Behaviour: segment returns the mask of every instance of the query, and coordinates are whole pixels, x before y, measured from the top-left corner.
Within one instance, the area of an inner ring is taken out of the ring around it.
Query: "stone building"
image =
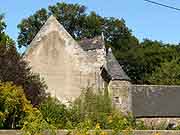
[[[31,43],[29,47],[25,53],[25,58],[29,63],[32,68],[33,72],[38,73],[45,81],[48,87],[48,91],[51,95],[56,97],[65,103],[79,96],[83,88],[92,87],[96,90],[100,89],[101,90],[106,87],[111,95],[113,104],[114,106],[126,114],[131,111],[135,117],[144,121],[148,125],[152,126],[164,122],[167,126],[172,123],[180,123],[180,109],[176,106],[180,106],[180,86],[148,85],[134,85],[130,83],[130,79],[125,73],[113,55],[111,49],[107,49],[105,48],[103,36],[92,38],[94,39],[84,39],[80,41],[75,41],[59,22],[52,16],[51,16],[44,25]]]
[[[119,82],[122,84],[129,84],[129,79],[116,60],[113,55],[110,49],[105,48],[103,36],[96,37],[92,39],[84,39],[78,42],[74,40],[61,24],[57,21],[55,17],[51,16],[44,25],[35,37],[31,43],[29,47],[25,53],[25,58],[29,63],[32,68],[32,71],[39,74],[45,81],[48,87],[48,92],[53,96],[55,96],[62,101],[67,101],[72,100],[78,96],[79,96],[83,88],[89,87],[93,87],[95,89],[101,89],[107,86],[107,87],[111,88],[117,85],[119,86]]]

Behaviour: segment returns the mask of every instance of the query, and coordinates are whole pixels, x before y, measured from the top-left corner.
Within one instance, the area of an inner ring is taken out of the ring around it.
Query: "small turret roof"
[[[125,80],[130,81],[130,79],[124,71],[114,56],[111,50],[110,49],[107,53],[106,58],[107,64],[106,62],[105,68],[110,76],[111,76],[111,80]]]

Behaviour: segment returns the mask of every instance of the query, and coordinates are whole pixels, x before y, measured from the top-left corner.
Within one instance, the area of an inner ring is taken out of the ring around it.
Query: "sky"
[[[180,23],[180,11],[173,10],[148,3],[143,0],[0,0],[0,13],[5,13],[5,18],[7,25],[6,32],[16,41],[18,36],[18,32],[17,26],[21,21],[22,19],[27,17],[31,15],[36,11],[41,8],[46,8],[50,5],[54,5],[58,2],[77,3],[85,5],[88,9],[88,12],[92,11],[96,11],[100,15],[106,17],[110,17],[123,18],[126,22],[127,26],[131,29],[133,34],[141,41],[145,38],[162,41],[165,43],[171,43],[176,44],[180,43],[180,29],[179,31]],[[162,3],[180,8],[180,0],[154,0],[154,1]]]

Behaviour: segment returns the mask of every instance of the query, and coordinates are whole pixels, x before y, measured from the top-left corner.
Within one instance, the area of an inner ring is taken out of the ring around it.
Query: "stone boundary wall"
[[[176,130],[136,130],[130,135],[180,135],[180,131]],[[0,130],[0,135],[20,135],[21,133],[20,131],[16,130]],[[66,135],[70,132],[69,131],[65,130],[58,130],[57,135]],[[112,133],[112,131],[110,130],[105,130],[103,131],[109,134],[107,135],[111,135]],[[93,132],[92,130],[91,132]]]
[[[160,85],[131,85],[130,88],[130,92],[129,92],[131,99],[131,104],[130,102],[131,110],[132,112],[135,117],[175,117],[180,118],[180,86],[176,86]]]
[[[119,110],[126,113],[131,112],[135,117],[140,118],[179,118],[180,120],[180,86],[170,85],[172,86],[166,85],[133,85],[127,81],[113,81],[110,83],[109,90],[110,94],[112,98],[112,102],[115,107]]]

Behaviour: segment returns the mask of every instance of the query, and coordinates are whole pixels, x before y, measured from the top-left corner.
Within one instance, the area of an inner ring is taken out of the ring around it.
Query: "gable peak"
[[[52,22],[59,23],[55,16],[51,15],[47,20],[46,22]]]

